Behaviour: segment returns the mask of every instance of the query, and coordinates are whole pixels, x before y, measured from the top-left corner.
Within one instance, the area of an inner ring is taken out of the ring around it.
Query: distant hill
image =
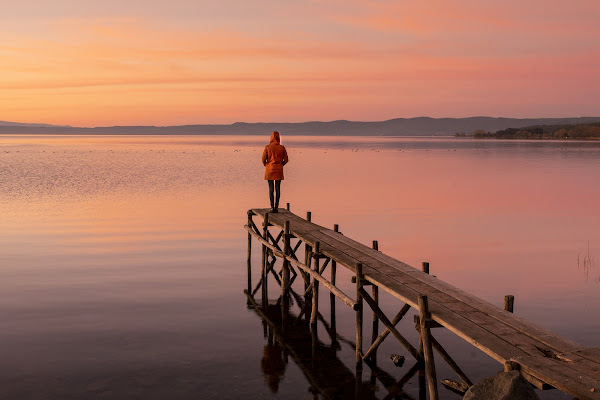
[[[4,121],[0,121],[0,127],[71,127],[67,125],[62,126],[47,124],[25,123],[12,122]]]
[[[244,123],[240,122],[228,125],[211,125],[155,126],[122,126],[87,128],[34,124],[0,123],[0,134],[71,134],[154,135],[162,134],[169,135],[210,134],[216,135],[227,134],[244,135],[267,134],[273,130],[277,130],[286,135],[323,135],[356,136],[360,135],[371,136],[434,136],[453,135],[457,133],[471,133],[477,130],[483,130],[487,132],[493,132],[505,129],[544,125],[567,125],[600,122],[600,117],[520,119],[510,118],[478,117],[464,118],[441,118],[419,117],[417,118],[400,118],[377,122],[357,122],[344,120],[325,122],[277,123]]]

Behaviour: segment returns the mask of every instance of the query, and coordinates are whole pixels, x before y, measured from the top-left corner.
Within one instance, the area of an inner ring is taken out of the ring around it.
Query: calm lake
[[[354,387],[354,349],[343,339],[335,349],[323,326],[318,327],[322,353],[329,352],[329,360],[309,371],[272,340],[269,328],[249,306],[243,290],[247,287],[247,209],[269,206],[268,193],[260,157],[269,136],[0,136],[0,398],[5,399],[237,399],[324,399],[313,381],[315,375],[324,386]],[[337,223],[344,234],[367,245],[377,239],[382,252],[418,268],[426,260],[435,276],[501,307],[507,294],[515,295],[515,314],[587,346],[600,346],[600,142],[488,141],[448,138],[316,137],[288,137],[281,133],[290,158],[282,185],[281,207],[291,202],[291,211],[303,216],[311,210],[313,221],[328,228]],[[443,328],[433,334],[474,382],[496,373],[502,366]],[[410,362],[398,369],[388,357],[393,353],[409,355],[392,337],[379,348],[379,368],[397,381],[411,368]],[[362,379],[366,398],[387,398],[388,390],[366,365]],[[354,341],[354,313],[340,304],[336,329],[343,338]],[[418,377],[411,378],[396,398],[419,399]],[[398,325],[414,345],[418,343],[412,315]],[[300,329],[293,345],[300,355],[311,342]],[[403,304],[382,295],[383,307],[393,315]],[[259,243],[253,242],[254,285],[260,265]],[[438,358],[438,379],[457,377]],[[557,391],[537,392],[544,399],[571,399]],[[340,285],[351,289],[350,274],[340,273]],[[439,387],[442,398],[459,400],[459,396]],[[325,311],[330,299],[325,291],[321,298]],[[278,290],[270,289],[274,305]]]

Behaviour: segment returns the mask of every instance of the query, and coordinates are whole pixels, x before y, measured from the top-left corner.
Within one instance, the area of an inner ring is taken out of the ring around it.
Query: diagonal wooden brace
[[[262,284],[262,280],[259,280],[258,283],[253,291],[252,290],[251,296],[254,296],[260,288]]]
[[[380,309],[377,304],[365,290],[361,288],[360,290],[362,298],[368,303],[370,307],[373,311],[378,317],[381,321],[390,331],[396,338],[413,356],[416,360],[421,361],[422,359],[417,349],[410,344],[397,330],[394,326]],[[362,357],[365,358],[366,355]]]
[[[320,267],[319,274],[320,275],[322,275],[325,270],[325,269],[331,260],[332,259],[328,258],[327,259],[322,267]],[[304,295],[306,296],[307,295],[311,292],[312,292],[312,288],[314,283],[314,281],[311,283],[310,283],[306,290]]]
[[[461,369],[458,365],[451,357],[439,342],[430,334],[430,338],[429,338],[433,348],[439,353],[449,366],[453,369],[463,382],[470,386],[474,385],[472,382]],[[421,328],[419,316],[415,316],[415,320],[416,324],[415,329],[419,332]],[[427,321],[426,319],[426,326],[429,325],[429,321],[430,321],[440,326],[438,323],[432,320]]]
[[[296,251],[298,250],[300,246],[303,242],[300,240],[298,240],[298,241],[293,250],[292,249],[292,254],[295,256]]]
[[[269,231],[267,231],[268,238],[270,238],[272,242],[271,245],[273,245],[277,250],[282,251],[281,247],[278,244],[279,239],[281,238],[281,234],[279,235],[277,240],[273,237]]]
[[[258,228],[252,219],[249,219],[248,221],[250,226],[254,231],[257,235],[261,235],[261,234]]]
[[[284,231],[283,230],[281,231],[280,232],[277,237],[274,241],[274,243],[279,243],[279,242],[283,236],[284,235]]]
[[[375,340],[372,344],[368,351],[365,353],[364,357],[365,359],[371,356],[373,353],[385,339],[389,334],[392,331],[388,328],[381,333]],[[392,326],[396,326],[399,322],[405,315],[410,309],[410,305],[405,304],[391,322]]]

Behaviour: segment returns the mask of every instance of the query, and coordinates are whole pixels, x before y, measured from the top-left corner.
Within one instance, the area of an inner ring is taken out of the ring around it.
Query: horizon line
[[[342,122],[355,123],[381,123],[399,120],[432,119],[430,120],[461,120],[482,118],[495,119],[505,119],[524,120],[547,119],[555,120],[566,119],[573,119],[600,118],[600,116],[578,116],[556,117],[516,117],[475,115],[468,117],[431,117],[427,116],[407,117],[395,117],[390,119],[365,121],[363,120],[354,120],[340,119],[324,121],[322,120],[313,120],[290,122],[289,121],[269,122],[260,121],[256,122],[237,121],[232,123],[193,123],[173,125],[114,125],[92,126],[59,125],[44,123],[29,123],[0,120],[0,127],[54,128],[52,127],[63,128],[87,129],[108,128],[142,127],[155,128],[168,128],[194,126],[231,126],[243,124],[252,125],[269,124],[298,124],[321,123],[325,124],[330,123]]]

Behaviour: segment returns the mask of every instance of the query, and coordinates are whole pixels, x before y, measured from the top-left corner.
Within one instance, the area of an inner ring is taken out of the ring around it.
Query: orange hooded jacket
[[[262,157],[263,165],[266,167],[265,172],[265,180],[284,180],[283,167],[288,162],[288,158],[286,150],[284,146],[280,144],[280,139],[279,132],[275,131],[271,135],[270,144],[265,147]]]

